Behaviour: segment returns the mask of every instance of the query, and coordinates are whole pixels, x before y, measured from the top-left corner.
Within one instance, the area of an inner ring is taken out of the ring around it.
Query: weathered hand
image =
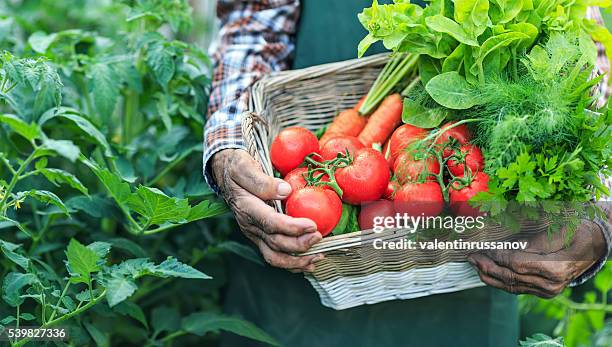
[[[481,280],[488,285],[516,294],[533,294],[541,297],[548,298],[558,295],[563,289],[605,255],[606,243],[601,228],[591,222],[584,222],[578,229],[569,245],[565,240],[565,232],[558,233],[551,237],[545,233],[540,233],[528,239],[529,245],[525,250],[517,251],[493,251],[471,254],[467,260],[474,265],[479,273]]]
[[[266,204],[264,200],[285,199],[291,192],[291,186],[282,180],[268,176],[262,170],[260,165],[245,150],[227,149],[216,153],[212,159],[212,171],[215,179],[221,190],[222,194],[231,208],[242,231],[260,250],[265,260],[272,266],[288,269],[294,272],[306,271],[310,272],[314,271],[314,263],[322,259],[322,255],[296,256],[291,254],[306,251],[313,245],[322,239],[321,234],[316,231],[316,225],[312,220],[304,218],[294,218],[278,213],[270,206]]]

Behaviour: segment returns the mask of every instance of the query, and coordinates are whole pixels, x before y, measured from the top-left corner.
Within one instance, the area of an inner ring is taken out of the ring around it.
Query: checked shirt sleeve
[[[245,1],[217,0],[217,15],[221,23],[218,41],[210,48],[214,71],[211,95],[209,104],[208,117],[204,133],[204,154],[203,159],[204,173],[207,183],[218,193],[218,187],[211,175],[209,162],[212,156],[220,150],[231,148],[245,148],[241,133],[242,114],[248,110],[249,102],[249,89],[259,79],[270,72],[288,69],[294,48],[293,38],[299,16],[299,0],[257,0]]]

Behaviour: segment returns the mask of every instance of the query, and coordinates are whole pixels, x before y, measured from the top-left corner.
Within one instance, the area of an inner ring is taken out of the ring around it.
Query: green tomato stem
[[[106,289],[104,289],[102,293],[97,297],[93,300],[89,302],[85,305],[81,307],[77,307],[77,309],[54,320],[51,320],[44,324],[40,328],[42,329],[51,327],[80,314],[86,311],[101,301],[106,295]],[[31,340],[27,337],[26,339],[20,340],[12,346],[19,347],[24,345]]]
[[[58,309],[70,285],[70,281],[68,280],[59,298],[55,308],[52,312],[49,318],[49,321],[53,321],[53,319],[54,319]]]
[[[36,150],[34,149],[30,154],[24,161],[13,175],[11,180],[4,194],[2,201],[0,201],[0,214],[5,216],[6,204],[11,194],[13,189],[20,179],[21,174],[24,172],[27,167],[32,161],[34,157]]]

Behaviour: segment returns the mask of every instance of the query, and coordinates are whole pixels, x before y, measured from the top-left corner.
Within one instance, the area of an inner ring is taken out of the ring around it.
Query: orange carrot
[[[366,124],[367,118],[359,115],[357,111],[353,109],[349,109],[341,112],[335,118],[319,141],[322,147],[328,140],[337,135],[358,136]]]
[[[370,147],[375,143],[384,144],[393,132],[402,121],[402,115],[403,105],[401,96],[398,94],[392,94],[384,99],[378,108],[371,115],[366,125],[361,132],[358,137],[366,147]]]
[[[359,111],[359,110],[364,102],[365,102],[367,95],[365,96],[363,96],[359,101],[354,108],[354,110]]]

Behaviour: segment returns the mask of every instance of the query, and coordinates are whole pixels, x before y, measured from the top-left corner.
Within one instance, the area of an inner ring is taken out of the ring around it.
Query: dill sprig
[[[577,114],[582,113],[585,105],[590,98],[589,91],[591,85],[588,81],[593,62],[591,58],[590,47],[585,51],[584,42],[579,38],[570,34],[553,34],[544,46],[537,46],[521,60],[518,76],[512,77],[508,75],[493,76],[477,90],[481,101],[480,105],[463,112],[461,118],[478,118],[476,143],[484,149],[486,157],[487,171],[491,173],[512,163],[527,147],[538,153],[544,146],[567,145],[573,148],[579,141],[580,118]]]

